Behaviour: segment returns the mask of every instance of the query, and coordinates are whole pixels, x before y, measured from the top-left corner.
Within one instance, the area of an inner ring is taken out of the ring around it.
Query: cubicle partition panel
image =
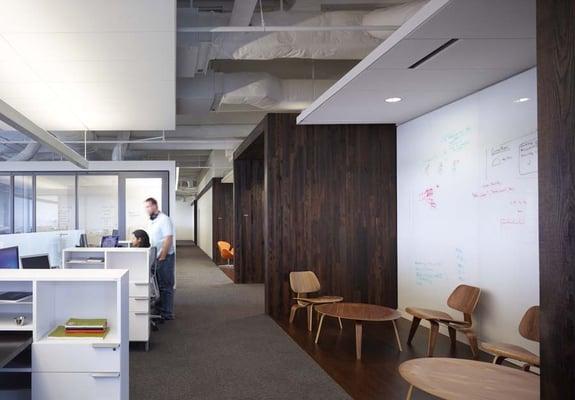
[[[289,285],[289,272],[301,270],[312,270],[319,276],[323,293],[343,296],[346,301],[365,302],[397,307],[397,233],[396,210],[396,129],[394,125],[345,125],[297,126],[295,114],[269,114],[236,152],[234,166],[237,259],[236,275],[239,282],[246,281],[243,276],[255,269],[258,260],[253,260],[253,232],[260,229],[258,223],[254,224],[250,212],[261,212],[263,216],[262,236],[264,240],[263,252],[266,301],[266,312],[277,318],[284,318],[289,312],[293,297]],[[257,195],[251,200],[245,201],[251,183],[258,180],[250,176],[254,167],[254,159],[259,159],[263,169],[259,177],[263,186],[259,191],[263,204],[257,205]],[[252,149],[263,143],[263,157]]]

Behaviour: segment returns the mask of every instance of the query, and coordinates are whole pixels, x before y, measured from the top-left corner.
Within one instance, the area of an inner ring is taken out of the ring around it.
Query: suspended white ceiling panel
[[[0,98],[45,130],[175,130],[175,58],[176,0],[101,0],[93,1],[71,0],[0,0]]]
[[[371,53],[299,115],[298,124],[386,123],[402,123],[533,67],[536,63],[536,45],[535,0],[430,0],[427,4]],[[384,100],[395,97],[401,98],[401,102],[389,103]]]

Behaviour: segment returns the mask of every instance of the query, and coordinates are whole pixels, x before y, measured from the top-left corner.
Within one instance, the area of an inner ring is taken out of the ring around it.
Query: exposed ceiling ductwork
[[[16,154],[6,159],[8,161],[27,161],[32,159],[36,154],[42,145],[39,143],[33,142],[35,143],[30,143],[25,146],[23,150]]]
[[[301,110],[311,103],[315,98],[335,82],[330,80],[281,79],[265,73],[249,73],[216,73],[181,81],[178,90],[177,110],[179,114],[196,114],[214,111],[224,112],[235,111],[272,111]]]
[[[198,21],[199,15],[181,15],[182,24],[188,24],[190,33],[180,33],[178,39],[178,74],[182,77],[192,77],[197,73],[205,72],[210,61],[220,59],[243,60],[266,60],[284,58],[317,59],[347,59],[358,60],[364,57],[423,6],[427,1],[418,0],[371,11],[337,11],[320,13],[298,12],[275,12],[265,13],[263,22],[257,14],[252,17],[251,26],[245,28],[247,32],[213,33],[203,33],[198,31],[211,27],[217,30],[217,25],[210,25],[208,20]],[[287,31],[267,33],[249,32],[255,28],[263,27],[265,22],[265,27],[274,26]],[[221,25],[224,30],[226,19],[235,18],[233,14],[227,18],[221,15],[214,16],[213,23]],[[390,29],[373,31],[368,29],[372,26],[390,27]],[[302,31],[293,31],[295,27]],[[354,31],[350,28],[361,28]]]

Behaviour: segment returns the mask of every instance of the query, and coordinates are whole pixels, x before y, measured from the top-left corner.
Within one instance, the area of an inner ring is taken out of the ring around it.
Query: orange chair
[[[218,241],[217,244],[220,253],[220,257],[224,260],[226,260],[228,266],[232,266],[233,265],[229,262],[234,259],[234,250],[231,246],[231,244],[225,241]]]

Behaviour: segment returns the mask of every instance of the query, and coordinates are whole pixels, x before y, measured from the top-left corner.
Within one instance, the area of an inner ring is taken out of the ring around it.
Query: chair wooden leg
[[[410,400],[412,399],[413,389],[414,388],[413,385],[410,385],[410,386],[407,393],[406,400]]]
[[[414,335],[420,323],[421,319],[416,317],[414,317],[412,321],[411,327],[410,330],[408,337],[407,344],[410,345],[411,345]]]
[[[343,328],[343,327],[342,323],[341,318],[338,317],[339,327],[341,331]]]
[[[467,338],[468,339],[472,354],[474,359],[477,359],[479,355],[479,352],[477,338],[474,332],[472,331],[466,331],[465,334]]]
[[[319,338],[319,337],[322,327],[323,322],[325,315],[326,314],[321,314],[319,323],[317,333],[315,338],[315,342],[317,345]]]
[[[308,305],[307,308],[307,313],[308,331],[310,331],[311,333],[313,326],[313,305]]]
[[[429,333],[428,342],[427,356],[432,358],[433,354],[439,328],[439,324],[438,323],[434,321],[430,321],[431,325]]]
[[[455,348],[456,344],[456,332],[455,328],[449,327],[448,328],[451,345],[452,348]]]
[[[290,324],[293,323],[295,316],[296,311],[300,308],[299,305],[295,304],[291,306],[289,321]]]
[[[503,361],[504,361],[506,357],[500,356],[494,356],[492,363],[494,364],[501,365]]]

